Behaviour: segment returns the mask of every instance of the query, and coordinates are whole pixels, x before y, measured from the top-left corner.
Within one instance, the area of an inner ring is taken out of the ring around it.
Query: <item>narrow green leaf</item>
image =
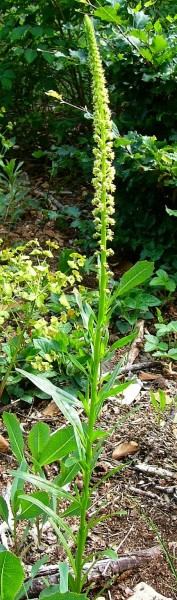
[[[59,569],[60,583],[60,591],[61,593],[65,593],[68,592],[68,577],[69,571],[68,564],[65,562],[59,562],[58,565]]]
[[[104,394],[109,392],[109,391],[112,387],[113,386],[116,379],[120,371],[121,365],[122,367],[122,362],[119,362],[115,367],[113,370],[113,372],[108,374],[108,378],[107,382],[102,388],[100,392],[100,394],[104,393]]]
[[[42,452],[50,437],[50,430],[49,426],[45,423],[40,422],[35,424],[32,428],[28,437],[28,446],[34,458],[38,461]]]
[[[67,354],[68,357],[71,362],[81,371],[86,375],[87,375],[87,373],[85,369],[81,363],[76,359],[76,357],[70,354]]]
[[[0,498],[0,515],[4,521],[8,524],[8,515],[9,513],[7,504],[5,500],[1,495]]]
[[[11,470],[10,473],[14,478],[19,480],[26,481],[44,491],[44,490],[48,493],[53,496],[55,496],[58,498],[65,498],[71,501],[73,500],[73,495],[68,492],[67,492],[61,488],[54,484],[41,477],[31,474],[18,471],[15,471]]]
[[[112,388],[108,391],[105,392],[104,390],[106,386],[104,386],[100,392],[99,396],[101,400],[102,401],[109,397],[120,394],[123,391],[133,383],[133,380],[130,380],[130,381],[120,384]]]
[[[138,329],[137,331],[116,341],[109,349],[110,353],[111,352],[115,350],[123,347],[128,344],[136,338],[138,334]]]
[[[3,420],[8,432],[10,442],[12,451],[15,455],[19,464],[23,461],[24,457],[24,443],[21,429],[18,421],[15,415],[5,412],[3,414]]]
[[[39,560],[32,566],[31,573],[31,577],[23,584],[18,593],[15,597],[15,600],[20,600],[23,598],[28,598],[28,594],[27,593],[32,583],[34,578],[37,574],[40,568],[44,564],[48,561],[48,557],[46,556],[44,556]]]
[[[19,469],[18,469],[15,471],[16,475],[16,477],[14,477],[11,490],[11,500],[12,510],[14,514],[16,513],[19,507],[18,494],[19,490],[22,491],[23,491],[24,483],[24,481],[18,477],[19,473],[25,472],[28,470],[28,466],[26,460],[24,459],[20,465]]]
[[[42,512],[43,512],[47,515],[57,524],[68,533],[68,534],[75,543],[76,541],[75,537],[71,529],[60,516],[55,513],[49,506],[45,505],[36,498],[35,498],[31,496],[30,501],[31,499],[31,503],[40,508]],[[28,495],[23,495],[19,496],[20,501],[21,500],[28,500]]]
[[[54,396],[57,392],[57,395],[61,397],[61,399],[66,401],[69,404],[75,406],[81,407],[80,403],[74,395],[67,392],[58,387],[53,384],[47,379],[44,377],[32,374],[27,371],[20,369],[16,369],[16,371],[20,372],[23,376],[28,378],[35,385],[44,392],[45,392],[55,400]]]
[[[14,600],[17,593],[21,586],[25,576],[23,568],[22,569],[20,558],[15,557],[11,552],[5,551],[0,553],[0,596],[1,600]]]

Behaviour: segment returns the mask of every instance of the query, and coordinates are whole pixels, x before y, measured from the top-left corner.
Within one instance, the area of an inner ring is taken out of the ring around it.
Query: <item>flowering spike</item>
[[[113,182],[115,174],[115,170],[112,164],[114,158],[112,137],[112,126],[111,115],[109,107],[109,100],[102,63],[99,52],[92,23],[89,17],[85,15],[85,23],[89,55],[90,66],[92,77],[92,85],[94,112],[94,139],[96,146],[93,151],[95,158],[93,172],[94,176],[92,181],[95,189],[93,203],[94,209],[93,213],[96,232],[101,253],[104,266],[109,253],[107,246],[107,241],[113,239],[113,232],[109,229],[114,223],[112,216],[114,212],[114,200],[112,193],[115,189]]]

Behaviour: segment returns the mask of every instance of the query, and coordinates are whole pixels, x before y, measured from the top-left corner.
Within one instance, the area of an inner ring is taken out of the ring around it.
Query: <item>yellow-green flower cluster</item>
[[[27,243],[14,248],[7,248],[0,251],[1,266],[0,269],[0,304],[1,308],[0,323],[0,327],[7,318],[8,320],[11,310],[14,314],[24,303],[28,303],[30,308],[30,303],[34,302],[34,307],[45,313],[49,311],[46,303],[51,293],[61,295],[60,302],[65,308],[70,309],[67,299],[62,290],[68,286],[74,286],[74,284],[82,281],[82,276],[79,269],[83,267],[86,258],[77,253],[73,253],[71,256],[70,266],[73,272],[69,275],[60,271],[51,271],[49,262],[49,258],[53,258],[52,249],[57,249],[60,247],[49,239],[46,243],[49,249],[43,250],[40,246],[38,240],[32,240]]]
[[[114,224],[113,213],[114,215],[114,201],[113,194],[115,187],[113,182],[115,174],[115,170],[112,163],[114,158],[113,147],[113,142],[111,114],[109,107],[109,101],[104,73],[97,45],[93,26],[90,18],[86,15],[85,20],[88,47],[89,51],[90,65],[92,76],[93,103],[94,107],[94,139],[96,146],[93,151],[95,156],[93,172],[94,176],[93,181],[95,192],[93,202],[94,209],[93,212],[96,231],[95,235],[98,239],[101,252],[105,250],[107,256],[113,252],[106,249],[107,241],[113,240],[113,233],[112,228]]]

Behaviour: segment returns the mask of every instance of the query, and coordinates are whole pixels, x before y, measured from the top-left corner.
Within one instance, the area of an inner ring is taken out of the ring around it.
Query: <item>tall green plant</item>
[[[83,322],[85,337],[90,344],[90,351],[86,365],[80,365],[80,370],[86,377],[85,395],[79,392],[79,398],[56,387],[45,378],[36,376],[21,370],[22,374],[26,376],[41,389],[51,395],[67,421],[71,424],[76,443],[77,451],[71,446],[63,444],[60,449],[61,473],[56,482],[56,495],[60,495],[62,486],[66,484],[66,471],[78,463],[83,479],[83,487],[80,492],[74,485],[74,493],[68,495],[70,502],[69,508],[58,516],[52,508],[47,507],[33,496],[18,495],[22,503],[27,499],[45,512],[51,520],[56,532],[66,551],[73,573],[69,575],[69,589],[80,595],[87,578],[87,573],[83,575],[83,567],[85,563],[85,552],[87,537],[89,531],[101,518],[98,511],[95,519],[89,516],[88,510],[91,504],[91,497],[93,490],[90,484],[92,472],[102,448],[102,444],[108,434],[96,427],[97,420],[105,399],[114,394],[119,393],[128,386],[130,382],[122,384],[116,383],[121,364],[116,365],[112,373],[104,375],[102,371],[102,364],[107,361],[111,353],[117,348],[129,343],[135,336],[135,333],[115,343],[112,347],[108,349],[108,327],[109,319],[117,298],[125,294],[135,286],[140,284],[152,274],[153,264],[145,261],[138,263],[123,276],[115,293],[111,296],[108,287],[109,272],[108,259],[111,251],[108,245],[113,236],[112,232],[114,207],[113,195],[114,189],[114,175],[112,141],[112,125],[108,97],[103,69],[91,20],[86,16],[85,25],[89,54],[89,59],[92,76],[92,83],[94,110],[94,138],[95,142],[94,157],[94,177],[93,182],[95,190],[93,202],[93,210],[95,229],[95,234],[98,239],[98,282],[99,292],[98,311],[96,315],[88,303],[83,300],[76,288],[75,294]],[[22,471],[15,474],[17,478],[28,481],[44,490],[44,480]],[[65,519],[73,514],[77,515],[79,519],[78,534],[74,535]],[[63,531],[67,533],[75,545],[76,550],[73,556],[69,543],[64,536]],[[77,408],[84,408],[84,424],[82,424]],[[45,481],[45,490],[51,493],[50,484]],[[39,462],[42,467],[41,456]],[[65,473],[64,480],[61,476]]]

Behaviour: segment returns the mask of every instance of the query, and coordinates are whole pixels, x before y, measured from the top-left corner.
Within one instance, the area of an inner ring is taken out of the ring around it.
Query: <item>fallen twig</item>
[[[141,488],[137,488],[133,486],[132,485],[129,489],[131,493],[132,492],[138,495],[143,495],[152,499],[152,498],[155,499],[153,498],[159,499],[159,498],[158,494],[156,494],[150,491],[147,491]]]
[[[177,478],[177,471],[169,471],[169,470],[158,467],[155,465],[151,465],[144,463],[134,464],[134,468],[139,471],[150,475],[154,475],[158,477],[171,478]]]
[[[90,569],[92,563],[85,563],[83,571],[86,572],[89,568],[88,582],[98,582],[105,578],[105,579],[109,578],[110,579],[116,575],[119,575],[126,571],[132,570],[139,567],[148,561],[156,560],[161,555],[161,549],[159,545],[148,549],[140,550],[130,554],[126,554],[116,560],[105,559],[99,561]],[[32,584],[28,593],[29,598],[36,596],[46,587],[46,585],[42,578],[48,576],[50,585],[58,584],[58,565],[46,565],[41,567],[37,577],[34,579]]]
[[[139,363],[133,364],[128,364],[125,366],[121,367],[119,372],[120,374],[125,373],[134,372],[148,368],[154,366],[159,366],[162,364],[161,361],[154,360],[150,360],[148,361],[144,361]]]

